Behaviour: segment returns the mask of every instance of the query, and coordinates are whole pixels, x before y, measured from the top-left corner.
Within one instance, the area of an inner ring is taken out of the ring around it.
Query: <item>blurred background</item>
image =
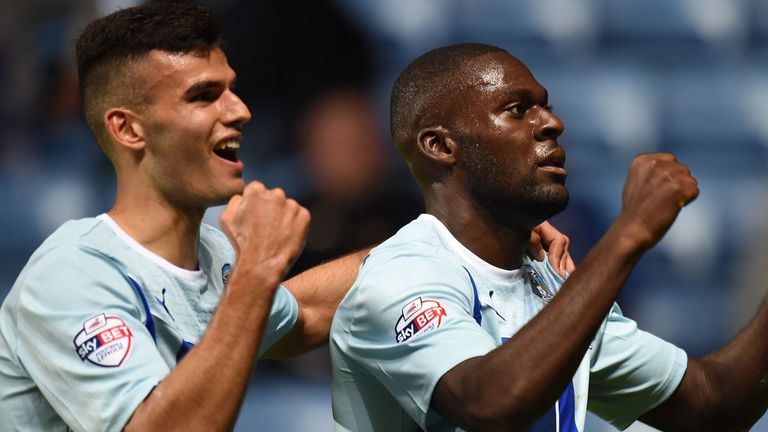
[[[313,219],[307,249],[293,272],[383,239],[421,212],[421,202],[406,169],[393,150],[388,131],[388,97],[392,82],[403,67],[426,50],[451,43],[474,41],[502,46],[525,62],[550,94],[550,101],[567,128],[560,142],[567,148],[571,205],[552,222],[571,237],[574,257],[581,259],[618,214],[622,184],[630,160],[639,152],[670,151],[691,168],[701,187],[700,198],[686,209],[666,237],[637,267],[619,300],[625,312],[644,328],[673,342],[694,356],[704,355],[728,341],[752,315],[768,287],[768,97],[768,0],[550,0],[524,1],[456,0],[249,0],[204,1],[222,17],[230,62],[239,75],[237,91],[254,113],[240,152],[247,176],[284,189],[312,211]],[[0,227],[0,300],[5,296],[33,249],[63,221],[102,213],[110,208],[114,192],[113,170],[96,145],[79,111],[72,45],[80,29],[89,20],[140,1],[90,0],[0,0]],[[331,431],[328,350],[321,349],[290,362],[259,362],[236,430]],[[587,431],[615,430],[591,416]],[[205,219],[216,226],[220,209],[211,209]],[[768,431],[765,419],[752,430]],[[636,424],[630,430],[649,430]]]

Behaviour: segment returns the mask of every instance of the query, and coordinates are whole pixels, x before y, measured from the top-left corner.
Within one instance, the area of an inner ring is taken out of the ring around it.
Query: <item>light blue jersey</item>
[[[207,225],[200,227],[199,270],[191,271],[177,267],[148,250],[127,235],[107,215],[65,223],[42,244],[29,260],[0,309],[0,430],[55,431],[71,429],[79,431],[120,431],[141,402],[200,339],[215,311],[235,260],[235,253],[224,234]],[[262,353],[291,329],[298,317],[298,306],[292,295],[281,286],[277,291],[261,349]]]
[[[430,215],[422,215],[371,252],[361,269],[355,284],[342,302],[333,320],[330,343],[333,366],[333,412],[338,431],[368,431],[461,430],[430,409],[432,393],[439,379],[456,365],[470,358],[484,355],[501,345],[544,308],[564,282],[547,263],[526,259],[521,269],[509,271],[491,266],[460,244],[436,218]],[[552,408],[531,430],[551,432],[582,432],[587,408],[620,428],[625,428],[640,416],[669,397],[681,382],[687,363],[687,356],[682,350],[641,330],[614,305],[604,321],[568,387]]]

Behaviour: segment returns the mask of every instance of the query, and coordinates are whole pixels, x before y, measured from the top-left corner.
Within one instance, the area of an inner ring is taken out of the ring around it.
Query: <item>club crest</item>
[[[401,343],[418,336],[422,335],[440,327],[443,321],[443,317],[447,316],[446,312],[439,302],[419,297],[404,305],[400,316],[395,327],[395,336],[397,343]]]
[[[98,366],[107,367],[117,367],[121,365],[130,353],[133,334],[122,319],[116,316],[110,316],[102,313],[85,321],[82,328],[77,334],[73,341],[77,352],[82,361],[88,361]]]
[[[228,282],[231,272],[231,265],[228,263],[222,267],[222,279],[224,286],[226,286]]]
[[[525,268],[531,288],[533,294],[542,299],[543,301],[548,302],[553,298],[554,294],[549,290],[545,284],[543,279],[530,264],[525,264]]]

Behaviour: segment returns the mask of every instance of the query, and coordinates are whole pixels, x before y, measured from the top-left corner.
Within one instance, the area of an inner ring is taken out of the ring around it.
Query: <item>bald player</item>
[[[334,317],[331,332],[334,417],[339,431],[475,430],[480,431],[583,431],[587,408],[622,430],[638,419],[663,430],[700,431],[744,431],[763,414],[768,403],[768,308],[764,304],[750,324],[724,348],[700,360],[689,358],[683,350],[644,331],[622,313],[615,300],[636,261],[662,237],[683,207],[698,196],[697,182],[673,155],[661,153],[637,156],[628,172],[619,216],[576,271],[565,281],[547,263],[532,259],[524,253],[532,226],[564,210],[568,201],[564,150],[557,142],[565,127],[549,106],[548,94],[523,63],[502,49],[482,44],[463,44],[434,49],[412,62],[395,81],[391,102],[391,127],[394,141],[424,195],[426,212],[372,251]]]

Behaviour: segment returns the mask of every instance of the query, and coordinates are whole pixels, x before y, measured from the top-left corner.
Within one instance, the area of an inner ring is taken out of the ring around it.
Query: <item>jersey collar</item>
[[[522,274],[520,268],[509,270],[504,269],[494,266],[480,258],[458,241],[441,221],[431,214],[421,214],[417,220],[430,224],[434,227],[437,234],[445,246],[460,257],[490,280],[506,283],[514,282],[522,278]]]

